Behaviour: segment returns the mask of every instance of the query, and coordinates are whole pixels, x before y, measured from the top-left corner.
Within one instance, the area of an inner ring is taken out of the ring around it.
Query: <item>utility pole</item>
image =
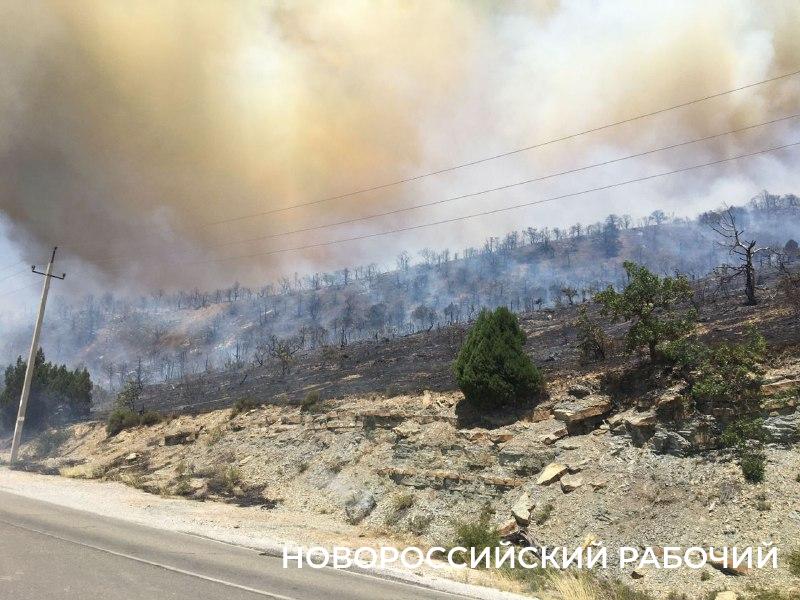
[[[57,246],[53,250],[45,272],[37,271],[35,265],[32,266],[32,272],[44,276],[43,289],[26,370],[12,444],[10,462],[12,467],[17,459],[21,440],[36,357],[38,351],[40,335],[51,278],[64,279],[66,275],[64,272],[61,276],[52,275],[52,271],[57,249]]]

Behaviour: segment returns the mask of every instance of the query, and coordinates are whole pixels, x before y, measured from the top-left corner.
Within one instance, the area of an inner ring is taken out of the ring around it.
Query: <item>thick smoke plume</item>
[[[0,9],[0,211],[9,219],[14,240],[38,263],[49,245],[61,243],[74,269],[148,286],[210,286],[242,278],[386,259],[404,245],[474,242],[476,236],[520,223],[520,213],[377,243],[190,266],[178,263],[210,261],[385,228],[598,184],[598,176],[581,177],[351,227],[248,244],[219,246],[230,241],[359,215],[499,184],[596,159],[746,125],[796,111],[800,103],[800,77],[794,77],[603,133],[442,177],[289,212],[210,227],[206,223],[350,191],[605,123],[800,68],[800,5],[793,0],[766,5],[756,0],[620,4],[557,2],[263,2],[9,0]],[[592,207],[568,206],[554,214],[528,213],[528,218],[568,223],[617,210],[634,198],[640,207],[684,209],[705,202],[738,202],[761,186],[792,191],[791,152],[682,179],[594,200]],[[656,166],[689,164],[790,139],[794,123],[729,138],[680,154],[675,153],[602,175],[611,182]]]

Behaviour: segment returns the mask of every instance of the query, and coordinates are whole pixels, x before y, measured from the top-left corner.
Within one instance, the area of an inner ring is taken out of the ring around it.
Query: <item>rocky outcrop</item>
[[[536,483],[540,485],[547,485],[559,479],[568,472],[568,468],[566,465],[558,463],[552,463],[546,466],[537,479]]]
[[[551,429],[538,429],[539,422],[530,429],[515,436],[501,448],[498,457],[500,465],[512,469],[517,475],[531,475],[540,471],[544,466],[555,458],[556,454],[555,450],[547,448],[543,445],[545,436],[552,435]]]
[[[587,433],[596,427],[612,409],[612,403],[610,397],[598,395],[588,395],[581,398],[575,398],[558,403],[554,406],[553,413],[555,418],[565,423],[569,433],[573,435]]]
[[[778,415],[769,417],[764,420],[764,428],[771,442],[783,444],[791,444],[800,441],[800,411],[795,412],[787,415]]]
[[[692,448],[692,444],[688,440],[678,433],[673,431],[667,431],[662,429],[655,432],[649,443],[654,451],[659,454],[668,454],[676,456],[685,456],[689,454]]]

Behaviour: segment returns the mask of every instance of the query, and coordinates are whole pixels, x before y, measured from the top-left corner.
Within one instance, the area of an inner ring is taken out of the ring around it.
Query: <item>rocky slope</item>
[[[70,476],[119,480],[155,493],[263,507],[280,522],[294,523],[296,539],[356,544],[359,536],[433,545],[450,542],[456,521],[474,521],[483,510],[507,533],[529,522],[528,531],[539,543],[575,547],[589,539],[615,550],[620,546],[706,546],[775,544],[783,554],[800,544],[800,455],[793,445],[800,440],[800,413],[797,408],[800,385],[800,362],[790,357],[766,373],[764,410],[769,433],[767,476],[761,484],[746,483],[736,462],[722,450],[711,450],[714,432],[702,418],[676,426],[660,421],[655,408],[672,400],[677,390],[666,388],[633,405],[615,398],[599,375],[563,379],[551,385],[549,399],[500,426],[466,427],[459,411],[460,393],[432,392],[394,397],[354,396],[309,407],[267,405],[236,414],[229,410],[180,416],[151,427],[139,427],[108,439],[102,422],[74,425],[58,449],[33,443],[24,449],[34,468]],[[728,575],[710,567],[701,572],[684,570],[616,571],[630,587],[662,596],[677,590],[692,599],[723,588],[747,593],[751,587],[790,589],[800,583],[783,565],[779,570],[752,571],[744,576]]]

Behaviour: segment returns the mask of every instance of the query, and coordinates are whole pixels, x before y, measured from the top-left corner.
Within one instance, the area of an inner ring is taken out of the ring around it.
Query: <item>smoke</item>
[[[61,244],[69,257],[65,264],[107,282],[134,282],[137,287],[211,286],[279,273],[385,260],[403,246],[476,243],[479,235],[518,226],[522,217],[546,224],[571,223],[614,211],[703,208],[721,201],[735,202],[765,186],[789,192],[797,183],[791,152],[767,158],[563,206],[520,213],[361,244],[230,261],[220,259],[377,230],[610,182],[653,168],[688,164],[791,139],[791,126],[777,126],[613,169],[330,231],[238,245],[223,245],[230,241],[353,217],[504,183],[606,157],[737,127],[797,111],[800,77],[794,77],[608,131],[435,178],[297,210],[216,226],[207,223],[347,192],[606,123],[800,68],[800,5],[792,0],[765,5],[755,0],[661,3],[510,2],[505,4],[449,1],[219,2],[184,0],[138,3],[110,0],[11,0],[0,5],[0,163],[0,204],[14,242],[31,261],[40,261],[49,245]]]

